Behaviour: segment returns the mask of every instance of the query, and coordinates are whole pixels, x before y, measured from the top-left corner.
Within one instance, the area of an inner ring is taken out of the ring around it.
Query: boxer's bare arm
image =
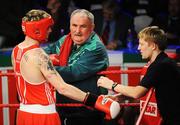
[[[59,93],[64,95],[68,97],[82,102],[83,101],[85,96],[86,96],[86,93],[75,87],[64,82],[64,80],[62,78],[55,69],[49,57],[44,51],[39,49],[37,53],[38,53],[38,57],[37,61],[38,61],[37,63],[40,70],[44,76],[46,80],[47,80],[56,88]]]

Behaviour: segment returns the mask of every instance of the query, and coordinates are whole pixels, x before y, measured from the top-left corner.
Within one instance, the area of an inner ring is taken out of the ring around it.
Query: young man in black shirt
[[[164,31],[155,26],[150,26],[152,27],[147,27],[140,31],[138,35],[139,39],[139,42],[138,51],[139,49],[143,59],[148,59],[150,64],[148,68],[146,73],[138,86],[126,86],[115,83],[111,80],[105,77],[103,77],[99,78],[98,82],[98,86],[100,86],[104,87],[108,89],[111,89],[124,95],[130,97],[136,98],[136,99],[141,97],[145,95],[151,87],[155,88],[155,92],[158,108],[163,119],[163,125],[180,125],[180,101],[179,103],[180,95],[180,89],[179,85],[180,81],[180,74],[178,70],[178,68],[175,61],[174,60],[169,58],[168,56],[164,51],[167,45],[167,39],[165,34]]]

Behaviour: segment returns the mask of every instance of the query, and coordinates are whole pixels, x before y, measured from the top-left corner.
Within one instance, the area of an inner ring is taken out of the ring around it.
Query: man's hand
[[[112,86],[114,82],[108,78],[103,76],[102,76],[98,79],[97,84],[97,85],[105,88],[110,90],[111,88],[112,90]]]

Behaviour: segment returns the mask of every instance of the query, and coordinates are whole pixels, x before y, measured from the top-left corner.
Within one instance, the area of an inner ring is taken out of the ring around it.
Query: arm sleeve
[[[108,67],[109,63],[106,50],[103,48],[99,47],[94,50],[90,51],[91,50],[85,50],[85,51],[79,58],[75,63],[69,66],[63,67],[56,67],[56,69],[61,75],[66,82],[74,82],[82,80],[92,76],[93,75],[102,70],[104,70]]]
[[[148,68],[147,72],[143,78],[140,83],[141,86],[148,88],[148,89],[152,87],[156,87],[160,84],[162,83],[160,82],[165,81],[162,79],[166,79],[164,77],[167,71],[168,67],[167,65],[163,63],[161,63],[153,65]]]

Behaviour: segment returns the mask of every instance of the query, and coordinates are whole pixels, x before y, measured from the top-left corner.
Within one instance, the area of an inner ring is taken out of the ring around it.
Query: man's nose
[[[140,50],[140,46],[139,44],[137,49]]]
[[[76,27],[76,32],[79,33],[80,31],[80,27]]]

